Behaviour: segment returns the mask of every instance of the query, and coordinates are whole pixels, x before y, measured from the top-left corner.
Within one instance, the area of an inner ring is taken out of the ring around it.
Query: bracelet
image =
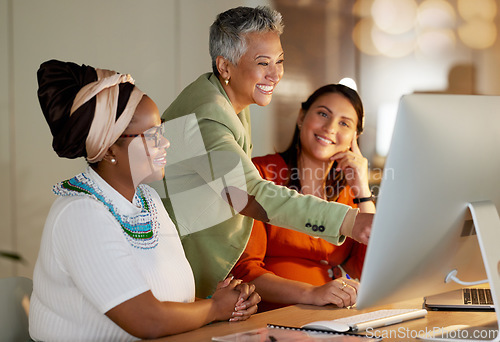
[[[375,200],[373,196],[369,196],[371,197],[354,198],[353,201],[354,204],[357,204],[370,201],[374,201]]]

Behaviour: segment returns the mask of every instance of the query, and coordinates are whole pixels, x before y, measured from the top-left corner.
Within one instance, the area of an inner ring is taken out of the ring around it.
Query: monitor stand
[[[473,202],[468,204],[471,213],[475,228],[486,272],[489,282],[494,303],[498,327],[496,337],[492,340],[487,341],[500,342],[500,335],[498,332],[500,325],[500,249],[499,245],[500,241],[500,220],[498,212],[492,201],[481,201],[479,202]],[[437,337],[425,338],[423,340],[442,341],[486,341],[482,340],[466,339],[468,340]],[[476,328],[479,330],[483,327],[470,327],[467,331]]]

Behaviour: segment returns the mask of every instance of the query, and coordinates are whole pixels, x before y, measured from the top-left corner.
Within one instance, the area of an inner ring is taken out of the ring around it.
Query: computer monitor
[[[454,282],[445,283],[445,278],[454,268],[458,271],[456,275],[460,280],[472,282],[487,279],[481,251],[490,255],[490,267],[486,267],[490,281],[493,276],[498,285],[500,238],[500,226],[491,227],[499,223],[497,212],[500,207],[500,96],[410,94],[402,97],[377,202],[377,208],[365,260],[358,296],[357,307],[364,308],[453,290],[462,286]],[[469,217],[468,204],[490,200],[488,212],[496,223],[477,225],[475,230]],[[493,300],[498,302],[496,295],[492,288]]]

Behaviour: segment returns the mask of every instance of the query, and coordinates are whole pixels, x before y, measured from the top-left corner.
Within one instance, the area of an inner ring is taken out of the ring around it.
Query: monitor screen
[[[446,283],[445,278],[454,268],[458,271],[456,277],[463,281],[473,282],[487,278],[476,234],[469,214],[468,202],[491,200],[498,210],[500,206],[500,96],[410,94],[402,97],[377,202],[377,207],[360,283],[357,306],[362,308],[430,295],[456,289],[461,286],[454,282]]]

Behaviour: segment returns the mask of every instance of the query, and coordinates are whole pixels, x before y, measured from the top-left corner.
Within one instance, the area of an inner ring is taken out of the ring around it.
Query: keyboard
[[[364,331],[368,328],[377,328],[398,323],[412,319],[424,317],[428,312],[424,309],[391,309],[389,310],[377,310],[372,312],[341,318],[333,321],[346,324],[351,328],[352,331]]]
[[[494,305],[493,301],[490,288],[462,288],[463,294],[464,304],[469,305],[477,304]]]
[[[319,321],[310,323],[301,327],[324,330],[329,330],[345,332],[345,331],[362,332],[369,328],[375,329],[376,328],[394,324],[409,320],[423,317],[427,314],[427,310],[423,309],[392,309],[388,310],[378,310],[366,313],[346,317],[329,321]]]

